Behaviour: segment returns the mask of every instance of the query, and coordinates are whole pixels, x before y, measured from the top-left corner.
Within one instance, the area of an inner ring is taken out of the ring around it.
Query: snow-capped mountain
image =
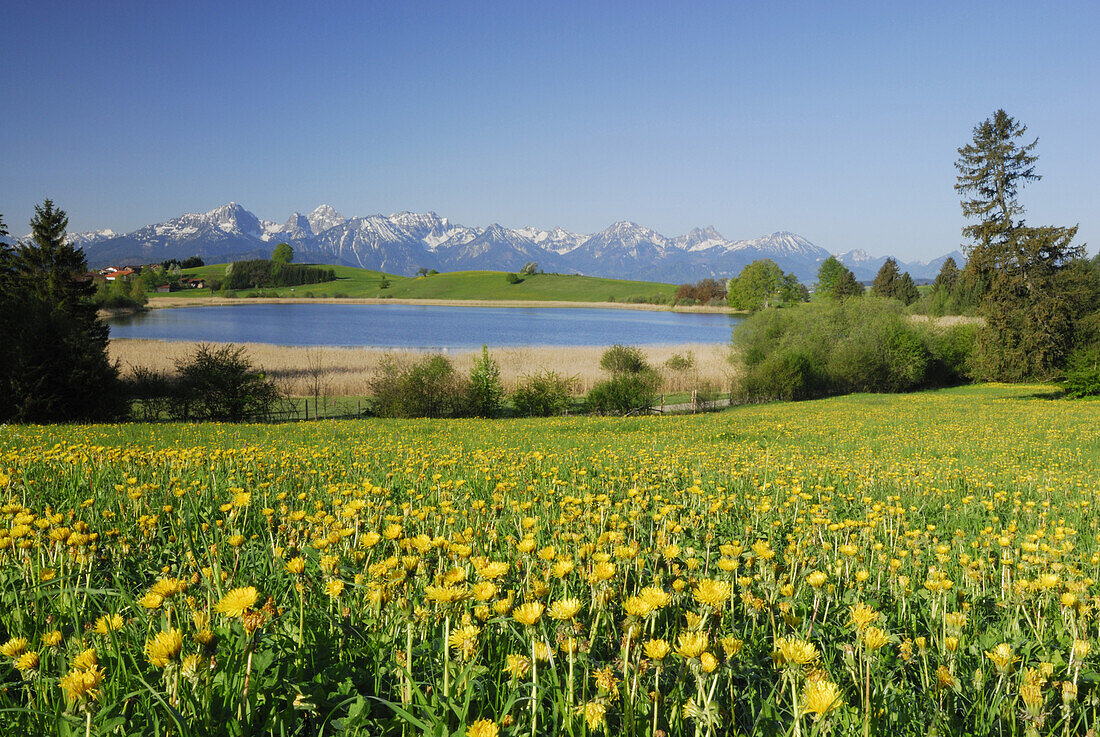
[[[147,263],[199,255],[209,263],[268,256],[279,241],[293,245],[296,261],[348,265],[410,275],[422,267],[443,270],[479,269],[517,271],[533,260],[545,271],[678,283],[734,276],[755,259],[769,258],[810,284],[829,253],[797,234],[782,231],[751,240],[728,240],[713,227],[697,228],[674,239],[633,222],[618,221],[599,233],[584,235],[561,228],[509,228],[495,223],[485,227],[459,225],[433,212],[347,217],[325,204],[305,215],[296,212],[283,223],[262,220],[235,202],[204,213],[187,214],[122,235],[109,230],[69,235],[71,241],[85,249],[91,267],[129,263]],[[839,257],[862,281],[871,279],[886,258],[853,251]],[[898,264],[916,279],[934,278],[946,256],[954,256],[961,266],[965,259],[955,251],[928,263]]]

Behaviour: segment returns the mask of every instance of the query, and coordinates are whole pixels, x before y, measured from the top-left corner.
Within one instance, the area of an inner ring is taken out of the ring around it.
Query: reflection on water
[[[739,317],[722,314],[587,308],[518,308],[394,305],[286,304],[246,304],[229,306],[158,309],[134,315],[110,318],[111,338],[136,338],[203,342],[250,342],[301,346],[318,345],[426,348],[475,348],[485,344],[497,347],[529,345],[573,345],[713,343],[727,342]]]

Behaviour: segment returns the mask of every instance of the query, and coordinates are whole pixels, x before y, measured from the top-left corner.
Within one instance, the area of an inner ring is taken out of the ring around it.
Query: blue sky
[[[973,127],[1001,106],[1038,136],[1041,180],[1021,192],[1031,223],[1081,224],[1079,239],[1100,246],[1100,124],[1099,3],[1093,2],[718,2],[317,2],[54,2],[6,3],[0,52],[0,210],[13,233],[24,234],[36,203],[49,196],[70,213],[70,230],[108,228],[123,231],[236,200],[263,218],[278,221],[326,202],[348,215],[433,210],[465,225],[552,226],[593,233],[620,219],[633,220],[671,236],[712,224],[728,238],[748,238],[779,230],[793,230],[834,253],[854,248],[911,259],[928,259],[959,246],[963,221],[954,189],[956,149],[968,141]]]

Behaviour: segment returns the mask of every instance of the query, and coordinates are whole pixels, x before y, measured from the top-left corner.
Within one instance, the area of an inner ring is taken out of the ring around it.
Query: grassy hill
[[[245,297],[254,292],[262,291],[264,296],[292,297],[389,298],[418,299],[562,301],[589,302],[647,302],[664,303],[670,301],[676,290],[676,285],[653,282],[631,281],[573,275],[540,274],[523,277],[519,283],[509,283],[506,272],[482,271],[450,272],[421,277],[403,277],[355,267],[335,266],[337,281],[296,287],[238,291],[237,296]],[[222,279],[225,273],[225,263],[184,270],[183,276],[209,279]],[[209,288],[162,295],[149,295],[153,299],[164,296],[212,296]],[[384,276],[391,284],[385,289],[380,288]]]

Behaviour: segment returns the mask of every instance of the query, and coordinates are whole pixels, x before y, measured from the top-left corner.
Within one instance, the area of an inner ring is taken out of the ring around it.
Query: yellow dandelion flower
[[[182,648],[182,636],[179,630],[173,628],[165,632],[158,633],[145,643],[145,655],[152,666],[164,668],[170,662],[176,659]]]
[[[645,642],[643,646],[646,656],[652,660],[659,662],[663,661],[667,656],[671,649],[667,641],[663,639],[652,639]]]
[[[572,620],[579,612],[582,606],[582,602],[576,598],[568,598],[556,601],[552,603],[547,613],[552,618],[556,620],[563,621]]]
[[[173,597],[185,590],[187,586],[187,582],[178,578],[166,578],[157,581],[151,588],[151,592],[160,596],[164,599],[168,599]]]
[[[708,642],[706,632],[685,632],[680,634],[677,643],[676,653],[680,656],[686,659],[698,658],[706,649]]]
[[[639,596],[647,601],[654,610],[660,609],[668,605],[671,600],[671,595],[659,587],[650,586],[644,588],[639,592]]]
[[[21,672],[33,671],[37,669],[39,664],[39,656],[37,652],[33,651],[25,652],[15,659],[15,668]]]
[[[937,669],[936,673],[937,679],[937,688],[941,690],[955,689],[958,683],[954,676],[946,666],[940,665]]]
[[[700,581],[693,591],[693,595],[697,602],[703,605],[718,608],[728,603],[732,594],[732,587],[730,583],[711,579],[705,579]]]
[[[866,627],[877,620],[879,616],[879,612],[862,602],[859,602],[849,607],[849,621],[857,630],[861,631]]]
[[[71,663],[72,669],[85,670],[91,669],[98,665],[98,657],[94,647],[85,650],[73,657]]]
[[[1079,664],[1085,660],[1091,652],[1091,644],[1085,640],[1075,639],[1072,646],[1072,658],[1075,663]]]
[[[787,665],[804,666],[816,661],[820,655],[816,647],[811,642],[784,637],[777,640],[777,650],[780,656],[782,664]]]
[[[735,657],[741,650],[744,644],[743,640],[730,636],[726,636],[719,639],[719,641],[727,659]]]
[[[838,685],[827,680],[817,679],[807,681],[803,688],[800,707],[803,714],[812,714],[816,720],[833,710],[843,705],[843,695]]]
[[[303,557],[299,556],[295,556],[285,563],[285,570],[292,575],[300,575],[304,572],[305,566],[305,561]]]
[[[250,586],[232,589],[224,595],[220,601],[214,606],[217,611],[232,618],[242,618],[247,611],[256,604],[259,594],[255,587]]]
[[[1005,673],[1009,671],[1014,663],[1021,659],[1014,655],[1012,648],[1008,643],[1000,643],[991,651],[986,651],[985,654],[988,659],[992,661],[1000,673]]]
[[[465,737],[498,737],[499,731],[498,725],[492,719],[481,719],[472,723],[466,728]]]
[[[817,589],[824,585],[827,580],[827,574],[819,570],[815,570],[807,575],[805,579],[810,586]]]
[[[124,623],[123,617],[119,614],[114,614],[98,617],[94,625],[93,630],[96,634],[107,636],[110,632],[119,630],[123,627]]]
[[[528,602],[517,608],[513,613],[513,618],[520,623],[528,626],[532,626],[538,622],[542,615],[545,608],[541,602]]]
[[[704,651],[700,656],[700,664],[701,670],[705,673],[711,673],[718,667],[718,660],[708,651]]]
[[[505,669],[513,680],[522,680],[530,670],[531,662],[526,656],[512,653],[507,655],[505,665]]]
[[[47,647],[51,647],[59,645],[62,640],[62,633],[58,630],[53,630],[53,631],[43,634],[41,638],[42,644]]]
[[[889,642],[889,635],[883,630],[877,627],[870,626],[865,629],[862,636],[864,645],[868,650],[873,651],[880,649]]]
[[[149,591],[140,598],[138,599],[138,603],[146,609],[156,609],[160,607],[164,601],[164,597],[152,591]]]
[[[639,596],[633,596],[626,599],[623,604],[624,610],[629,617],[639,619],[643,619],[651,614],[653,610],[652,606],[643,598]]]
[[[28,644],[28,640],[22,637],[10,638],[4,645],[0,645],[0,655],[14,659],[21,655],[26,649]]]
[[[577,707],[577,713],[583,715],[588,730],[593,731],[603,730],[605,726],[606,706],[602,703],[598,701],[591,701]]]
[[[344,581],[337,579],[333,579],[326,582],[324,589],[325,594],[334,599],[338,599],[342,594],[345,588],[345,584]]]
[[[95,666],[85,669],[75,669],[60,678],[60,684],[66,695],[71,702],[82,701],[97,698],[99,694],[98,687],[104,677],[104,672]]]

